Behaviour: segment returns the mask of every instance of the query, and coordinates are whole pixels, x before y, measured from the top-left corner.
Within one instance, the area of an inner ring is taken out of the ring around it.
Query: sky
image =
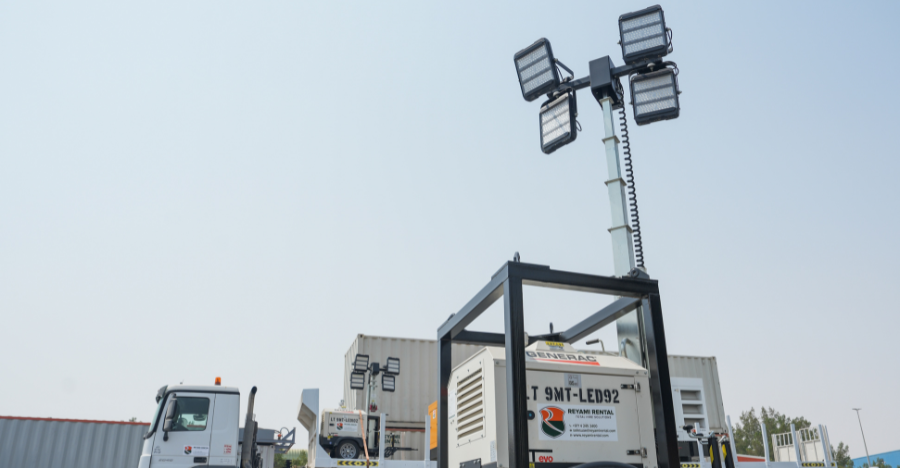
[[[550,39],[556,56],[581,78],[589,61],[607,55],[619,65],[617,16],[649,5],[631,2],[232,2],[46,2],[0,1],[0,348],[0,415],[149,421],[157,388],[167,384],[212,384],[216,375],[244,392],[258,385],[256,411],[261,427],[298,427],[296,411],[302,388],[319,388],[326,408],[342,399],[343,356],[358,333],[434,339],[438,325],[467,302],[516,251],[525,262],[578,272],[613,275],[601,110],[586,91],[579,92],[579,138],[550,156],[540,152],[537,118],[540,103],[522,100],[512,57],[541,36]],[[827,426],[832,440],[849,444],[852,457],[865,456],[854,407],[859,407],[870,453],[900,449],[896,285],[899,281],[897,132],[900,95],[883,86],[897,77],[897,2],[698,2],[663,3],[679,70],[681,117],[629,130],[648,273],[659,280],[669,352],[717,358],[726,413],[736,421],[741,412],[765,406]],[[596,295],[525,290],[526,330],[535,334],[572,325],[610,300]],[[502,332],[502,315],[493,307],[472,328]],[[607,345],[616,342],[614,329],[597,333]]]

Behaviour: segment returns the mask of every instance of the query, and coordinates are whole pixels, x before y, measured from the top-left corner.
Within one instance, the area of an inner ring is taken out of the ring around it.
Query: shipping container
[[[68,468],[126,468],[137,467],[140,459],[144,434],[149,430],[149,423],[56,419],[0,416],[0,468],[52,468],[64,466]]]
[[[669,355],[668,362],[673,391],[673,398],[676,408],[676,414],[680,412],[683,416],[685,424],[699,424],[707,430],[722,433],[726,432],[726,420],[716,358],[714,356],[704,357]]]
[[[380,379],[378,383],[377,398],[378,409],[374,414],[386,413],[388,432],[400,434],[402,446],[417,449],[411,452],[405,451],[396,453],[391,459],[400,460],[421,460],[425,457],[424,442],[424,431],[428,413],[428,406],[435,401],[437,393],[437,340],[382,337],[359,334],[351,345],[345,356],[344,393],[344,404],[347,409],[365,410],[365,390],[350,390],[349,385],[349,378],[356,354],[368,354],[370,363],[378,362],[383,365],[388,357],[400,358],[400,373],[396,379],[396,391],[392,393],[380,391]],[[462,344],[454,344],[452,348],[452,365],[455,366],[480,350],[483,346]]]
[[[424,430],[424,424],[427,419],[428,406],[436,399],[437,391],[437,345],[435,340],[381,337],[359,334],[351,345],[345,356],[344,401],[347,409],[365,410],[365,390],[350,390],[349,385],[349,378],[356,354],[368,354],[370,363],[377,362],[383,365],[388,357],[400,358],[400,373],[396,379],[396,391],[392,393],[378,390],[377,395],[378,414],[387,413],[389,425],[397,427],[408,427]],[[481,349],[479,345],[454,344],[452,350],[452,365],[455,366]]]

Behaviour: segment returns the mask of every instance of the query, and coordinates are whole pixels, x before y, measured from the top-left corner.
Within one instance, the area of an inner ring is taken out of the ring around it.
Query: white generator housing
[[[328,439],[335,437],[351,437],[362,438],[365,430],[365,420],[361,424],[362,415],[362,411],[332,410],[322,410],[320,435]]]
[[[528,443],[535,468],[545,463],[581,463],[597,461],[614,461],[652,468],[657,467],[648,373],[645,369],[622,357],[581,353],[565,343],[540,341],[526,348],[526,382],[528,421]],[[509,460],[505,352],[504,348],[486,347],[452,370],[448,389],[449,467],[454,468],[467,468],[475,464],[500,468],[509,468]]]

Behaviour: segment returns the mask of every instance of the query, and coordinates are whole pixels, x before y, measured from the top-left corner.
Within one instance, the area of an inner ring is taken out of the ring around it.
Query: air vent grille
[[[481,368],[477,368],[469,375],[459,380],[456,386],[457,416],[457,440],[470,439],[484,432],[484,404],[483,373]]]

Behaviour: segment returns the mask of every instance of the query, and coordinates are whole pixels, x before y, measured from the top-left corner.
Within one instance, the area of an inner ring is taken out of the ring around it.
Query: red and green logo
[[[549,406],[541,409],[541,431],[546,435],[552,438],[560,437],[565,431],[564,414],[566,413],[561,408]]]

